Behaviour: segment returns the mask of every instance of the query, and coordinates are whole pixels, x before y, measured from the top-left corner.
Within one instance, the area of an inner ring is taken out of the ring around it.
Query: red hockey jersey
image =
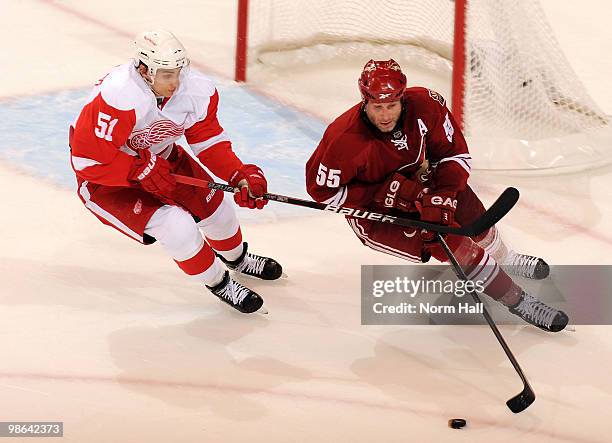
[[[71,162],[78,179],[110,186],[132,186],[127,178],[139,149],[148,149],[154,154],[167,158],[175,142],[183,135],[199,159],[218,177],[228,180],[232,172],[241,167],[242,163],[233,152],[230,141],[217,119],[218,93],[210,80],[193,68],[184,68],[180,75],[180,85],[173,95],[158,106],[155,95],[130,62],[115,68],[95,86],[70,132]]]
[[[434,91],[419,87],[406,89],[403,99],[403,110],[396,129],[389,133],[383,133],[370,124],[364,116],[361,103],[354,106],[331,123],[326,130],[318,146],[306,164],[306,181],[307,191],[316,201],[337,205],[369,207],[379,184],[396,171],[408,176],[420,169],[426,159],[433,170],[432,182],[434,189],[460,191],[465,188],[471,167],[471,161],[466,142],[443,97]]]

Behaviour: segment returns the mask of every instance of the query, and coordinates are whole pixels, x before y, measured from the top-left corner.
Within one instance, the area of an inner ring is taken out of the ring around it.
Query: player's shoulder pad
[[[210,108],[212,102],[216,108],[218,105],[218,95],[214,97],[216,90],[215,85],[211,79],[192,67],[189,67],[183,71],[181,78],[181,85],[176,94],[176,100],[182,101],[194,114],[197,121],[207,118]]]
[[[431,104],[431,100],[442,106],[446,106],[446,100],[441,94],[434,90],[423,87],[412,87],[406,89],[404,95],[404,99],[411,101],[418,104],[423,102]]]
[[[323,137],[323,141],[326,147],[326,154],[328,157],[335,158],[344,162],[352,159],[348,153],[358,151],[357,141],[360,137],[359,123],[361,118],[360,114],[361,110],[361,104],[357,104],[336,118],[327,128]]]
[[[134,110],[137,116],[142,115],[146,112],[151,105],[152,101],[152,93],[148,86],[135,69],[132,62],[128,62],[113,69],[103,80],[99,86],[100,93],[105,103],[112,107],[122,111],[127,111]]]
[[[336,137],[349,132],[358,124],[360,117],[361,107],[361,103],[352,107],[340,115],[330,123],[325,132],[327,135]]]
[[[210,78],[193,67],[189,66],[185,71],[185,74],[181,80],[184,87],[179,89],[178,94],[188,96],[199,100],[204,99],[209,99],[214,93],[216,89],[215,85]]]

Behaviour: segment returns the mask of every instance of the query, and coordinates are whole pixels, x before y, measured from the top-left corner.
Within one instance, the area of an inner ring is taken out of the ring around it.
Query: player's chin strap
[[[370,220],[382,223],[387,223],[407,227],[418,228],[441,233],[473,237],[483,233],[493,226],[511,210],[518,200],[519,194],[517,189],[510,187],[505,189],[495,202],[477,219],[473,223],[459,227],[447,226],[424,222],[419,220],[388,215],[374,212],[361,208],[357,208],[328,204],[270,193],[264,194],[262,198],[267,200],[336,213],[357,218]],[[218,190],[230,193],[239,192],[239,188],[228,185],[181,175],[172,174],[178,183]]]

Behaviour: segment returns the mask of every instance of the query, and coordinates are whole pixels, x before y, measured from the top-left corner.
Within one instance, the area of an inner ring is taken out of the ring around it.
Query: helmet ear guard
[[[171,32],[161,29],[160,30],[148,31],[140,33],[134,41],[135,53],[134,64],[137,68],[142,62],[147,68],[147,73],[153,80],[158,69],[173,69],[185,67],[189,65],[189,59],[186,51],[183,45]]]
[[[365,64],[358,83],[363,103],[370,101],[376,103],[394,102],[401,99],[406,88],[407,82],[406,76],[402,73],[400,65],[392,59],[385,61],[376,61],[372,59]]]

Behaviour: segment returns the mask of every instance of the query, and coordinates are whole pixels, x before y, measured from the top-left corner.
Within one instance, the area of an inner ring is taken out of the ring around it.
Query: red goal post
[[[248,20],[249,0],[238,0],[237,27],[236,39],[235,74],[235,80],[239,82],[246,82],[247,54],[248,28]]]

